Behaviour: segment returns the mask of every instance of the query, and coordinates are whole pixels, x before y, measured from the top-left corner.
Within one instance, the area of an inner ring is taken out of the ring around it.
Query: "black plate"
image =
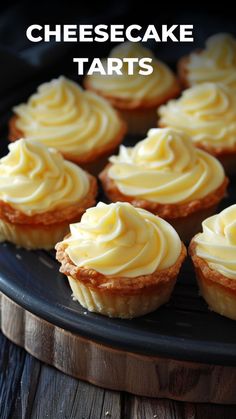
[[[98,314],[89,313],[71,298],[71,291],[65,277],[58,272],[59,266],[54,256],[54,252],[36,251],[29,251],[17,248],[13,244],[3,243],[0,247],[0,291],[31,312],[48,321],[67,330],[71,331],[108,345],[130,351],[140,353],[208,363],[217,363],[227,365],[236,365],[236,323],[209,311],[204,301],[199,296],[193,269],[189,260],[184,264],[171,300],[168,304],[153,313],[137,319],[129,320],[110,319]],[[228,198],[222,202],[221,209],[233,203],[236,192],[235,179],[231,179]],[[125,144],[132,144],[137,141],[137,138],[127,138]]]

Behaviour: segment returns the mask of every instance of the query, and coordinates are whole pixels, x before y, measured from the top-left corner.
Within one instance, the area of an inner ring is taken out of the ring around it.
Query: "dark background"
[[[73,57],[106,57],[111,47],[108,42],[104,43],[33,43],[28,40],[25,35],[27,27],[33,23],[46,24],[83,24],[87,23],[94,24],[104,23],[108,24],[121,23],[127,24],[136,23],[143,25],[152,23],[158,27],[162,24],[194,24],[194,42],[184,43],[159,43],[151,42],[148,46],[152,48],[158,57],[166,62],[174,68],[175,64],[179,57],[203,45],[206,38],[211,34],[219,32],[228,32],[235,33],[235,12],[225,2],[221,2],[221,7],[215,5],[213,10],[206,6],[201,9],[198,4],[194,7],[182,9],[179,4],[173,6],[170,1],[169,9],[165,9],[157,2],[151,5],[145,0],[142,7],[138,1],[130,0],[109,1],[101,0],[94,4],[89,0],[78,1],[77,5],[67,2],[32,1],[9,2],[0,5],[0,124],[4,123],[12,106],[27,98],[34,90],[38,84],[63,74],[73,79],[78,79],[76,63],[73,63]]]

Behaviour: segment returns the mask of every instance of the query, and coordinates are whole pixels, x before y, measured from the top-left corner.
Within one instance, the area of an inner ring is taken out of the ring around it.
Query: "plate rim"
[[[51,306],[42,298],[38,298],[29,290],[25,289],[23,294],[20,285],[18,287],[11,283],[11,279],[6,275],[0,274],[0,291],[13,301],[31,313],[58,327],[66,330],[69,332],[78,334],[95,342],[113,348],[151,357],[154,356],[174,359],[191,362],[196,362],[206,364],[230,366],[236,365],[236,344],[225,343],[223,349],[217,345],[212,341],[206,341],[205,345],[199,340],[174,336],[159,334],[157,340],[150,337],[148,346],[143,351],[143,343],[140,344],[140,336],[130,335],[128,330],[122,329],[122,334],[125,338],[125,342],[119,338],[119,334],[115,333],[108,336],[104,334],[106,327],[102,326],[105,316],[94,314],[101,317],[100,321],[94,323],[94,319],[85,315],[82,317],[78,314],[77,326],[71,323],[65,310],[62,317],[62,309],[60,305],[55,305]],[[119,330],[119,325],[115,324],[115,328]],[[121,320],[125,322],[133,320]]]

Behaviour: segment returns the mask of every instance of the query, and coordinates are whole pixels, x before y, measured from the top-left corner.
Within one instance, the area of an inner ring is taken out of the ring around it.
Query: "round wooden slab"
[[[32,314],[15,303],[3,294],[0,294],[1,302],[1,328],[4,334],[13,342],[23,347],[31,354],[42,361],[47,363],[72,376],[106,388],[125,391],[139,395],[195,402],[230,403],[236,403],[235,393],[236,383],[236,367],[232,367],[189,362],[154,356],[145,356],[126,351],[118,350],[104,345],[98,344],[91,340],[66,331]]]

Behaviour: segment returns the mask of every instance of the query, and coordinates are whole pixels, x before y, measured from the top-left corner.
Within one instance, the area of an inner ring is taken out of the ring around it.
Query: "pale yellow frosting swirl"
[[[119,202],[108,205],[100,202],[94,207],[87,210],[82,217],[80,222],[70,226],[71,234],[69,238],[64,240],[66,247],[66,252],[76,266],[91,268],[102,274],[109,276],[126,277],[133,277],[150,274],[157,270],[165,269],[176,263],[181,251],[181,242],[179,237],[174,229],[169,223],[145,210],[136,208],[128,203],[123,203]]]
[[[134,69],[134,74],[130,75],[128,73],[128,64],[123,64],[122,75],[112,74],[114,75],[105,75],[95,74],[88,76],[89,84],[90,86],[108,96],[120,99],[129,100],[152,100],[165,95],[173,86],[176,80],[174,74],[166,65],[155,58],[151,51],[136,43],[126,42],[112,49],[109,57],[118,58],[139,58],[148,57],[152,59],[153,72],[149,75],[141,75],[138,73],[139,69],[139,64],[135,64]],[[107,67],[106,60],[102,61],[105,70]]]
[[[160,118],[159,125],[174,127],[182,130],[191,137],[194,142],[207,146],[227,148],[236,145],[236,96],[225,86],[221,84],[209,83],[203,83],[185,90],[180,98],[176,100],[172,100],[159,108],[159,114]]]
[[[236,279],[236,205],[232,205],[224,210],[220,213],[206,219],[203,223],[203,232],[198,234],[194,239],[196,246],[196,254],[207,262],[210,268],[231,279]]]
[[[147,138],[136,144],[133,148],[129,148],[122,145],[118,156],[113,156],[109,159],[112,164],[109,169],[108,174],[122,194],[163,204],[179,203],[183,203],[202,198],[220,186],[224,179],[224,171],[222,165],[214,157],[207,153],[194,147],[189,138],[182,132],[175,129],[168,128],[158,129],[148,130]]]
[[[63,159],[62,155],[54,149],[48,149],[41,144],[36,143],[29,140],[21,139],[9,145],[9,153],[4,157],[0,159],[0,200],[1,200],[27,215],[31,215],[62,208],[72,204],[75,204],[85,197],[89,189],[89,179],[87,174],[76,165]]]
[[[190,85],[193,85],[204,82],[221,82],[236,90],[236,39],[230,34],[221,33],[211,36],[206,42],[206,48],[202,51],[198,53],[194,53],[190,54],[187,66],[188,73],[187,76]]]
[[[121,127],[121,123],[116,112],[106,100],[91,92],[85,91],[77,84],[62,76],[57,79],[55,79],[38,87],[37,92],[29,98],[28,102],[14,107],[14,111],[17,116],[16,124],[17,128],[23,132],[25,137],[40,142],[49,147],[53,147],[59,150],[64,154],[73,157],[79,157],[84,154],[97,149],[114,140],[120,132]]]

